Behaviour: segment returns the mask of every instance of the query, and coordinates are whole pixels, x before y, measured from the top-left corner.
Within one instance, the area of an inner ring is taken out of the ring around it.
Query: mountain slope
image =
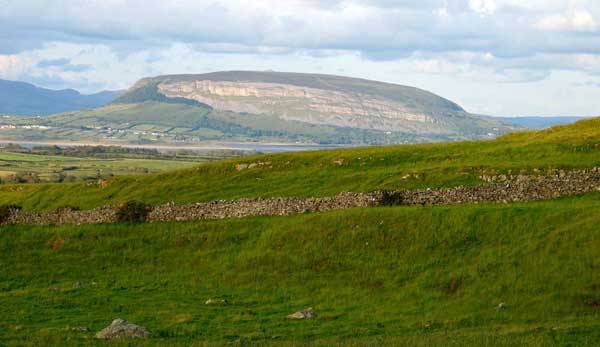
[[[487,138],[515,129],[497,120],[470,114],[456,104],[429,92],[417,88],[360,79],[329,75],[273,72],[230,71],[195,75],[176,75],[147,78],[138,82],[126,93],[115,100],[114,104],[135,103],[150,101],[197,103],[209,106],[217,110],[230,111],[245,114],[273,116],[286,121],[296,121],[311,124],[387,132],[397,132],[453,138]]]
[[[96,109],[65,113],[38,118],[28,118],[16,117],[0,119],[0,124],[12,124],[16,129],[0,131],[0,139],[7,141],[43,141],[64,140],[71,141],[165,145],[196,144],[209,141],[218,142],[291,142],[333,144],[375,144],[412,143],[451,140],[448,136],[433,136],[404,133],[385,134],[379,131],[310,124],[296,121],[287,121],[271,115],[250,115],[233,112],[215,110],[208,106],[192,105],[188,103],[148,101],[140,103],[114,104]]]
[[[28,83],[4,80],[0,80],[0,114],[31,116],[34,115],[46,115],[89,108],[94,108],[102,106],[110,102],[122,92],[115,91],[106,91],[89,95],[83,95],[76,91],[71,89],[61,90],[53,90],[37,87]]]

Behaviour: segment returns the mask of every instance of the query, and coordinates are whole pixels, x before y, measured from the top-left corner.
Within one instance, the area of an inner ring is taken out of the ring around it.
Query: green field
[[[43,156],[35,154],[0,152],[0,178],[6,178],[12,175],[34,173],[42,181],[56,181],[61,176],[69,175],[75,180],[82,180],[88,178],[98,178],[116,175],[130,175],[148,173],[156,173],[161,171],[194,167],[208,160],[192,160],[188,161],[180,160],[150,159],[121,158],[109,159],[67,157],[63,156]]]
[[[376,147],[252,156],[217,162],[195,168],[159,174],[133,177],[117,177],[102,186],[85,183],[60,185],[45,184],[14,187],[9,185],[0,187],[0,203],[17,203],[26,209],[49,210],[66,205],[77,206],[86,209],[133,199],[155,204],[172,201],[183,203],[251,197],[302,196],[326,196],[345,191],[370,191],[381,189],[423,188],[481,184],[480,175],[529,173],[542,174],[552,169],[600,167],[600,118],[538,132],[521,132],[507,135],[492,141],[400,146]],[[255,168],[238,171],[235,166],[241,163],[270,163]]]
[[[32,183],[49,182],[58,183],[80,181],[95,181],[116,176],[145,174],[194,167],[208,162],[250,154],[255,152],[236,150],[216,150],[194,151],[182,149],[174,151],[160,152],[156,149],[138,148],[129,148],[113,146],[79,146],[62,148],[57,146],[39,146],[27,148],[12,144],[0,146],[0,183]]]
[[[286,345],[341,345],[498,346],[597,346],[600,338],[600,213],[600,194],[592,194],[584,197],[529,204],[411,208],[407,207],[358,209],[320,214],[205,222],[97,225],[65,227],[6,227],[0,234],[0,342],[1,346],[139,346],[181,346],[224,345],[228,342]],[[147,327],[155,337],[145,342],[101,343],[90,338],[117,316]],[[314,320],[286,321],[285,315],[312,305],[318,314]],[[213,306],[203,304],[209,298],[227,299],[229,306]],[[88,327],[88,332],[72,331],[74,327]],[[85,283],[83,288],[72,287],[78,281]],[[496,308],[505,302],[505,309]]]
[[[600,193],[540,202],[422,207],[378,207],[280,217],[260,217],[214,221],[66,226],[5,226],[0,229],[0,346],[206,346],[210,345],[339,346],[598,346],[600,341]],[[202,201],[260,196],[321,196],[350,191],[481,184],[480,174],[546,173],[555,170],[600,166],[600,118],[544,131],[511,134],[494,141],[352,149],[243,157],[165,173],[110,178],[108,186],[86,183],[6,185],[0,187],[0,203],[21,204],[25,209],[50,210],[66,205],[88,208],[134,199],[149,203]],[[94,334],[116,318],[123,318],[148,328],[154,334],[150,340],[105,342],[93,339]],[[297,322],[284,319],[289,313],[311,306],[316,310],[316,318]],[[228,305],[204,305],[210,298],[228,300]],[[239,164],[263,163],[243,170]]]

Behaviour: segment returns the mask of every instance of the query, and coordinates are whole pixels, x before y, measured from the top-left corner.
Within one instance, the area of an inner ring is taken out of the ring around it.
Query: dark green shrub
[[[402,205],[403,201],[402,196],[400,192],[390,191],[382,191],[378,192],[380,195],[379,200],[378,202],[380,206],[395,206]]]
[[[134,201],[129,201],[119,205],[117,212],[117,221],[121,222],[136,223],[145,221],[149,212],[150,212],[151,208],[150,206],[142,202]]]
[[[20,206],[12,204],[7,204],[9,205],[0,205],[0,224],[2,224],[6,222],[12,213],[13,213],[20,210],[21,208]]]

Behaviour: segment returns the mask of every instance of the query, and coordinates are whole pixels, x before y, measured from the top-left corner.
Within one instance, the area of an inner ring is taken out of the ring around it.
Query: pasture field
[[[406,345],[425,346],[597,346],[600,338],[600,213],[600,193],[580,197],[525,204],[436,207],[403,207],[360,209],[283,217],[262,217],[219,221],[43,227],[12,226],[0,230],[0,346],[190,346],[223,345],[348,346]],[[104,342],[92,339],[94,334],[118,317],[146,326],[154,335],[147,341]],[[309,306],[315,308],[316,318],[303,321],[287,320],[288,314]],[[205,305],[206,299],[227,299],[228,305]]]
[[[155,173],[167,170],[180,169],[194,167],[209,160],[178,160],[156,159],[118,158],[111,159],[99,158],[88,158],[57,156],[49,156],[34,154],[0,152],[0,177],[6,177],[20,173],[24,174],[35,173],[42,182],[56,182],[60,176],[72,176],[74,180],[80,180],[113,176],[142,174],[147,173]]]
[[[183,149],[166,151],[161,152],[156,149],[138,148],[130,148],[114,146],[93,146],[89,145],[62,148],[57,146],[39,146],[27,148],[12,144],[8,144],[0,147],[0,183],[57,183],[80,181],[91,181],[115,176],[144,174],[195,167],[201,164],[247,154],[254,152],[238,150],[214,150],[196,151]]]
[[[359,208],[324,213],[211,221],[65,226],[0,226],[0,346],[210,346],[214,345],[301,346],[599,346],[600,335],[600,192],[585,195],[531,203]],[[135,199],[150,204],[174,201],[178,203],[262,196],[324,196],[347,190],[362,191],[483,184],[482,175],[549,174],[573,168],[589,168],[600,165],[600,120],[596,119],[543,131],[510,134],[493,141],[426,145],[364,148],[242,157],[156,174],[114,177],[101,185],[93,182],[54,184],[17,184],[0,186],[0,203],[20,204],[27,210],[51,210],[64,205],[88,208]],[[152,337],[146,340],[99,341],[93,335],[119,317],[150,329]],[[298,321],[286,319],[287,314],[313,306],[316,318]],[[207,299],[226,300],[226,305],[206,305]]]

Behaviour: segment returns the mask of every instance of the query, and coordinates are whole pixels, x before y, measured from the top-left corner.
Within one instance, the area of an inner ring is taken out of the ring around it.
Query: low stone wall
[[[594,168],[589,170],[559,171],[555,174],[550,176],[526,176],[522,175],[509,177],[503,175],[486,177],[486,180],[493,183],[477,186],[419,190],[383,192],[386,197],[384,203],[396,205],[442,205],[468,203],[476,203],[491,202],[502,203],[544,200],[565,196],[576,195],[600,190],[600,168]]]
[[[233,201],[217,201],[187,205],[166,204],[154,207],[148,216],[148,221],[179,221],[188,220],[211,219],[237,218],[251,216],[266,216],[295,214],[307,212],[319,212],[357,207],[375,206],[379,204],[376,194],[368,193],[342,193],[333,197],[315,198],[280,198],[258,199],[244,199]]]
[[[333,197],[313,198],[293,198],[243,199],[232,201],[223,200],[204,203],[181,205],[170,203],[153,207],[148,214],[146,220],[151,222],[156,221],[181,221],[213,219],[238,218],[252,216],[263,216],[286,215],[310,212],[319,212],[357,207],[364,207],[375,206],[379,204],[378,194],[368,193],[342,193]],[[65,224],[108,223],[117,221],[118,206],[105,206],[97,209],[81,211],[66,209],[50,212],[14,211],[4,224],[58,225]]]
[[[224,200],[186,205],[166,204],[153,207],[147,217],[147,221],[180,221],[234,218],[257,216],[287,215],[308,212],[318,212],[351,208],[390,205],[440,205],[489,202],[502,203],[544,200],[565,196],[581,194],[600,190],[600,167],[587,170],[560,171],[548,176],[491,176],[481,177],[490,184],[477,186],[431,189],[394,191],[378,191],[370,193],[342,193],[332,197],[316,198],[292,198],[244,199],[233,201]],[[119,206],[106,206],[97,209],[82,211],[64,209],[54,212],[32,212],[14,211],[4,224],[26,224],[49,225],[116,222]]]
[[[67,209],[62,209],[58,211],[52,212],[14,211],[10,216],[5,224],[19,224],[42,225],[80,224],[99,223],[109,223],[117,221],[116,214],[118,207],[114,206],[107,206],[90,210],[78,211]]]

